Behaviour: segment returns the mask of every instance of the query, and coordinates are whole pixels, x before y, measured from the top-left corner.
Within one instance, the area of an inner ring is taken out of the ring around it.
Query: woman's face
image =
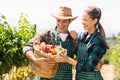
[[[67,33],[70,22],[70,20],[68,19],[57,19],[57,29],[59,33]]]
[[[82,18],[82,22],[84,30],[88,30],[88,31],[94,28],[95,28],[96,20],[95,18],[94,20],[89,16],[90,15],[85,12],[83,12]]]

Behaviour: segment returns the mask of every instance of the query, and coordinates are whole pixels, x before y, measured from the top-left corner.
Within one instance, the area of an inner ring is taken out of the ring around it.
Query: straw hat
[[[71,8],[63,6],[62,6],[58,8],[58,12],[55,14],[53,14],[51,15],[57,19],[69,19],[74,20],[79,16],[72,16],[72,12]]]

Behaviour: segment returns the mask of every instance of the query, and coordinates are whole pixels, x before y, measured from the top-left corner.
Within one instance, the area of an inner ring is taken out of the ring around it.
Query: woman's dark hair
[[[109,49],[109,47],[107,43],[105,33],[103,28],[99,21],[101,17],[101,13],[102,15],[101,10],[101,9],[95,6],[89,6],[83,11],[86,12],[94,21],[94,19],[98,19],[98,22],[94,25],[99,27],[98,28],[98,29],[102,38],[105,42],[106,48]]]

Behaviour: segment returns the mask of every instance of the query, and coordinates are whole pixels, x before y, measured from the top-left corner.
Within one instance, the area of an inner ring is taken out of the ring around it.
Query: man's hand
[[[77,32],[75,31],[70,31],[71,38],[72,37],[75,41],[77,38]]]
[[[55,66],[54,62],[49,60],[50,59],[44,58],[36,58],[34,61],[34,63],[42,68],[43,68],[47,70],[51,69],[52,67],[53,69],[54,64]]]
[[[36,58],[33,53],[33,51],[27,51],[26,53],[26,57],[35,64],[41,67],[42,68],[49,70],[49,69],[53,68],[54,64],[55,66],[54,62],[49,60],[50,59],[44,58]]]

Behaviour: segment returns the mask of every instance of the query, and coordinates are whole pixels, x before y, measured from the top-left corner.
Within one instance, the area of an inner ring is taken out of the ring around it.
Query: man
[[[79,16],[72,16],[72,12],[71,8],[63,6],[62,6],[58,8],[58,12],[56,14],[52,14],[52,16],[56,18],[56,26],[54,30],[52,29],[47,31],[41,32],[38,34],[32,39],[27,43],[25,45],[23,49],[23,52],[26,57],[31,61],[41,67],[47,69],[51,69],[53,67],[54,63],[49,61],[48,59],[44,58],[39,58],[39,59],[34,56],[33,53],[33,43],[36,38],[40,38],[42,42],[43,41],[46,42],[48,44],[62,45],[63,48],[67,49],[67,55],[72,58],[73,58],[75,51],[76,51],[75,42],[72,37],[71,37],[69,32],[68,30],[70,23],[78,17]],[[56,74],[54,78],[48,78],[50,79],[41,77],[38,79],[37,77],[36,80],[72,80],[72,65],[69,64],[65,62],[61,63],[60,63]]]

